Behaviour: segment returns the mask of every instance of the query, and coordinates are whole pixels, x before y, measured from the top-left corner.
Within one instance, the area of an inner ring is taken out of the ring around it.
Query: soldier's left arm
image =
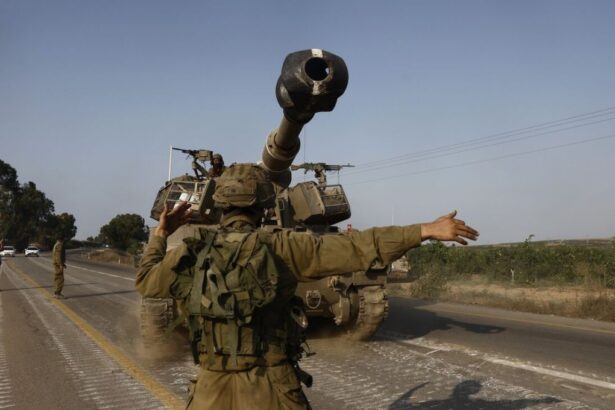
[[[161,298],[171,297],[170,293],[170,289],[177,277],[177,275],[174,270],[177,266],[181,257],[188,253],[187,247],[183,244],[167,253],[166,250],[167,242],[165,237],[153,236],[145,249],[141,262],[137,271],[135,285],[140,294],[144,297]]]
[[[467,244],[466,239],[476,240],[480,233],[461,220],[456,219],[456,210],[429,223],[375,228],[349,234],[315,236],[311,234],[292,232],[278,232],[272,236],[273,251],[283,260],[291,272],[295,274],[299,280],[313,279],[331,275],[368,269],[376,264],[390,264],[410,249],[419,246],[423,240],[432,239],[443,241],[454,241],[463,245]]]
[[[171,287],[177,277],[176,270],[183,255],[188,257],[189,251],[186,245],[182,243],[179,247],[167,252],[167,237],[188,221],[190,204],[184,202],[172,209],[165,207],[160,216],[160,224],[156,227],[144,252],[136,277],[136,287],[143,297],[163,298],[171,297]]]
[[[63,242],[61,249],[61,264],[65,267],[66,267],[65,262],[66,264],[66,250],[65,245]]]
[[[389,264],[400,257],[410,249],[419,246],[421,242],[421,224],[402,226],[396,226],[373,228],[364,231],[347,234],[329,235],[322,235],[318,236],[306,233],[284,231],[274,234],[272,238],[272,247],[275,254],[279,256],[290,270],[298,279],[309,280],[340,273],[365,270],[376,264]]]

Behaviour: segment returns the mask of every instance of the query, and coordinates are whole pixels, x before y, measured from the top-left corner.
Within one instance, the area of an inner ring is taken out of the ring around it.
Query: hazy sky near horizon
[[[284,57],[292,51],[320,47],[345,58],[350,74],[348,89],[333,112],[319,114],[306,126],[297,162],[320,161],[358,166],[339,176],[351,201],[354,227],[423,222],[457,208],[461,217],[481,231],[480,243],[519,241],[534,233],[536,239],[615,237],[615,76],[615,2],[609,1],[268,1],[61,1],[1,0],[0,11],[0,158],[16,168],[20,182],[32,181],[54,201],[57,212],[70,212],[77,218],[78,239],[97,234],[101,226],[120,213],[139,213],[152,226],[155,222],[147,217],[157,190],[166,178],[169,146],[212,149],[223,154],[227,163],[259,160],[265,138],[282,117],[273,92]],[[191,164],[180,154],[174,156],[173,175],[188,172]],[[294,173],[295,182],[304,180],[303,173]]]

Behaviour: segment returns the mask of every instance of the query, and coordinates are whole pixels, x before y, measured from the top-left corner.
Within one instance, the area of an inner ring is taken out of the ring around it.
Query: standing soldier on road
[[[58,299],[64,299],[62,293],[64,282],[64,270],[66,267],[65,263],[66,259],[65,252],[64,242],[63,238],[58,238],[53,248],[52,255],[52,260],[54,268],[54,297]]]
[[[211,163],[212,167],[208,170],[208,176],[209,178],[220,177],[222,174],[226,169],[222,155],[218,153],[214,153],[212,157]]]
[[[0,239],[0,251],[1,253],[4,249],[4,240],[2,239]],[[0,256],[0,276],[2,272],[2,256]]]
[[[479,233],[456,218],[455,211],[430,223],[376,228],[346,234],[317,236],[309,233],[286,230],[271,233],[259,229],[264,209],[272,207],[275,199],[274,189],[265,172],[255,164],[233,164],[217,181],[214,197],[217,207],[223,210],[220,231],[201,229],[197,237],[186,239],[181,246],[166,253],[166,238],[187,221],[189,205],[184,203],[171,210],[167,208],[162,214],[142,260],[136,279],[136,287],[144,297],[172,297],[184,301],[189,321],[193,351],[198,357],[201,368],[196,384],[192,386],[188,409],[310,409],[309,404],[301,388],[300,380],[309,385],[309,375],[299,369],[297,361],[301,358],[305,317],[294,295],[298,281],[305,281],[345,272],[366,270],[375,264],[389,264],[426,239],[433,239],[467,244],[464,238],[475,240]]]

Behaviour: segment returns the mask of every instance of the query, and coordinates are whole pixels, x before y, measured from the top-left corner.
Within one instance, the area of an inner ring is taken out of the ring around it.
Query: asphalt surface
[[[485,409],[558,408],[615,408],[615,324],[512,312],[473,306],[424,302],[405,298],[391,298],[388,318],[374,339],[366,343],[350,343],[331,325],[310,332],[309,346],[316,354],[302,361],[302,367],[314,376],[314,386],[306,391],[315,409],[418,409],[481,408]],[[49,258],[43,254],[40,258],[25,258],[21,255],[4,261],[0,280],[0,409],[181,408],[189,380],[195,377],[197,368],[192,362],[184,337],[179,334],[160,352],[144,348],[139,336],[138,313],[140,299],[133,286],[134,268],[97,263],[69,256],[63,300],[52,299],[52,268]]]

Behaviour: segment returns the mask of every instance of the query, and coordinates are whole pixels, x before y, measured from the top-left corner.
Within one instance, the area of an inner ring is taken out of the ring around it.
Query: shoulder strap
[[[200,230],[201,238],[204,242],[204,246],[198,254],[193,276],[192,278],[181,275],[176,278],[186,285],[191,284],[189,296],[186,307],[187,309],[180,314],[165,330],[165,334],[168,338],[175,329],[191,315],[198,315],[200,312],[200,307],[202,288],[204,280],[204,269],[202,269],[216,236],[216,232],[207,230]],[[194,333],[196,329],[192,329],[193,325],[189,322],[191,338],[194,338]],[[197,292],[192,292],[195,288],[201,290]]]
[[[201,297],[203,292],[203,285],[205,274],[204,264],[207,258],[208,257],[216,236],[216,232],[208,230],[201,230],[202,238],[205,244],[203,248],[198,254],[195,269],[192,288],[190,294],[190,298],[188,302],[188,310],[190,314],[200,314]]]
[[[217,232],[203,229],[199,231],[204,242],[204,246],[198,254],[194,272],[194,278],[189,300],[187,302],[187,310],[189,315],[188,320],[188,325],[190,333],[191,349],[195,365],[199,363],[199,351],[198,347],[202,337],[202,329],[198,317],[201,312],[201,303],[203,291],[203,286],[205,275],[205,265],[209,256],[211,248],[216,237]]]

